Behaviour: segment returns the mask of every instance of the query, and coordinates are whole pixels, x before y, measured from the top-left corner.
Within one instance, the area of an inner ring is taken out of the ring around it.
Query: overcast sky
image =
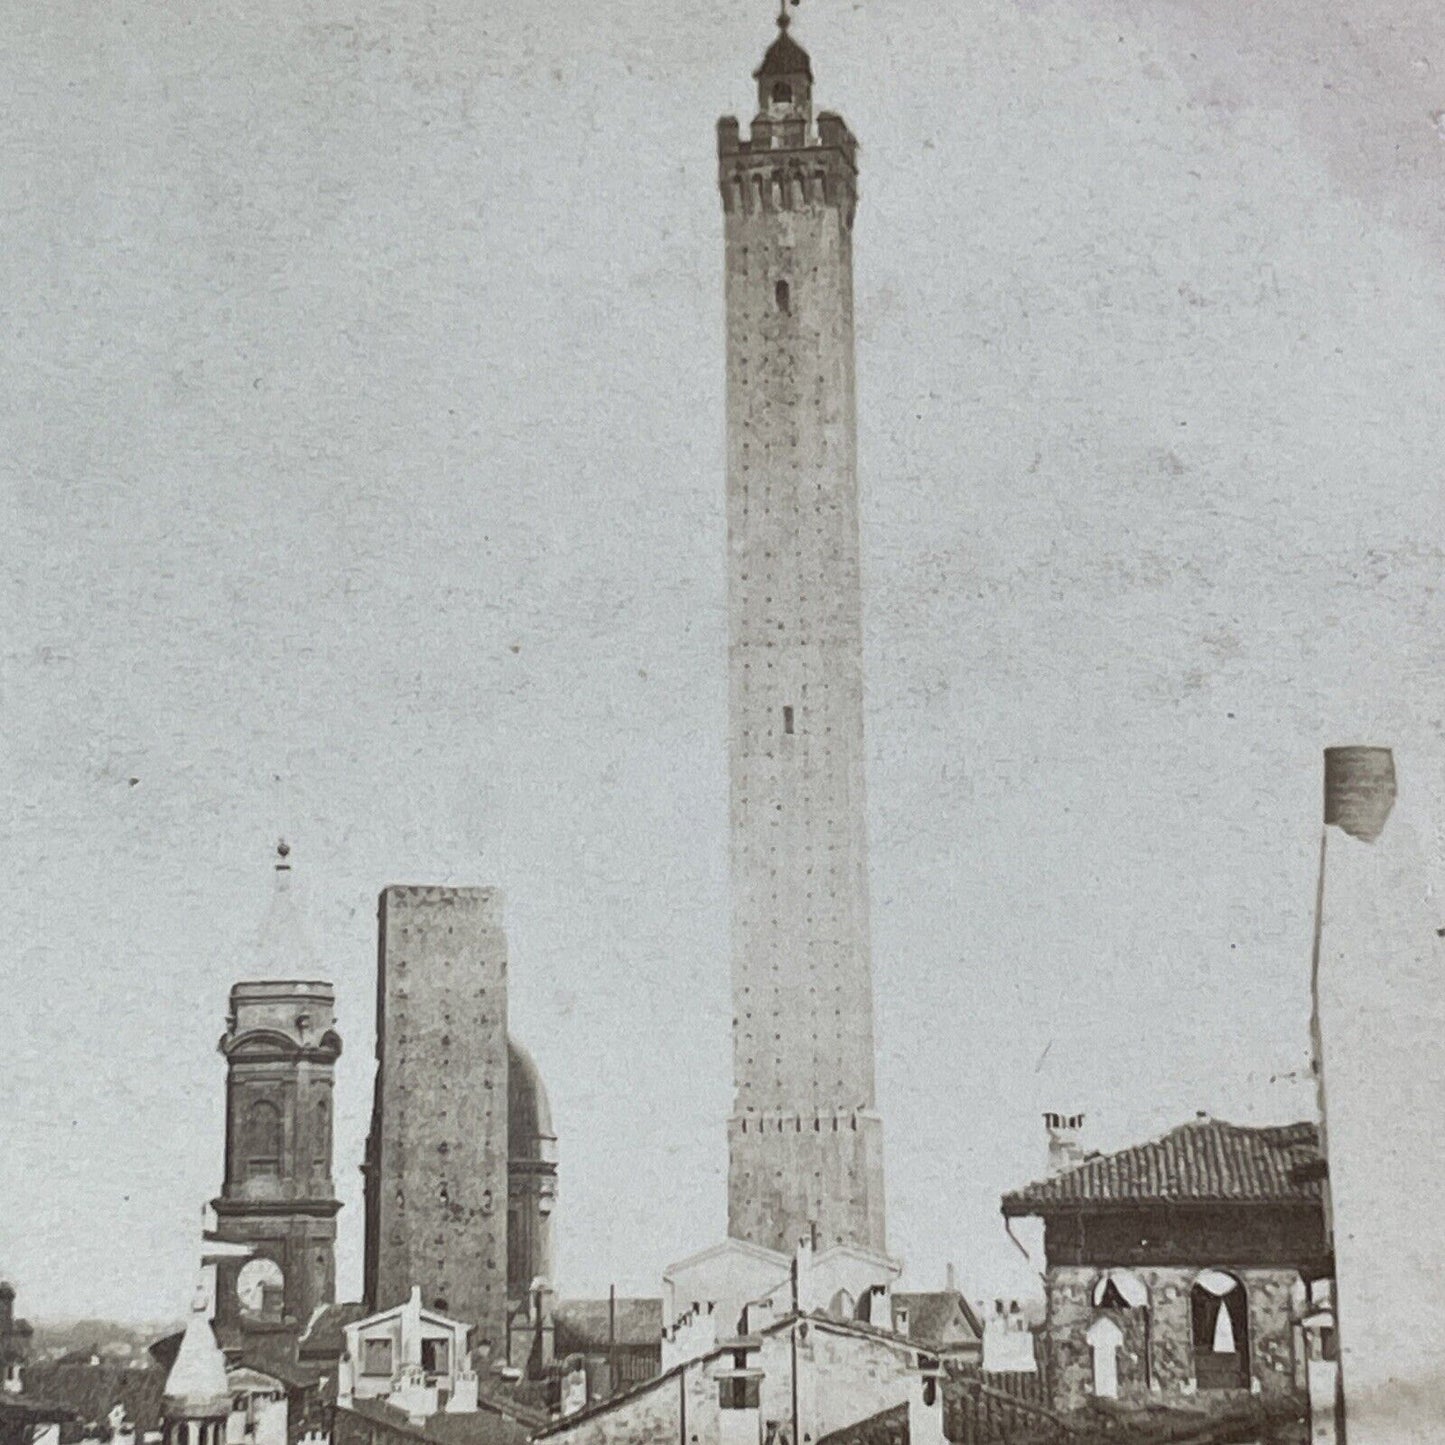
[[[28,1315],[171,1316],[190,1298],[203,1204],[221,1185],[225,1000],[268,905],[273,841],[286,834],[313,936],[340,998],[341,1290],[360,1292],[360,1163],[372,1079],[375,895],[388,881],[497,884],[506,892],[513,1025],[548,1079],[560,1139],[559,1290],[656,1292],[663,1264],[722,1236],[730,1051],[727,947],[722,249],[712,130],[720,113],[752,114],[751,73],[772,33],[769,1],[260,0],[219,8],[136,0],[0,0],[0,245],[4,864],[0,1258]],[[1001,1229],[997,1197],[1042,1168],[1042,1109],[1084,1110],[1092,1146],[1119,1147],[1205,1111],[1246,1123],[1308,1112],[1306,1021],[1322,746],[1352,739],[1395,744],[1403,794],[1441,801],[1441,383],[1445,285],[1445,14],[1435,0],[863,0],[804,0],[793,34],[812,52],[819,105],[841,111],[863,143],[856,248],[875,965],[891,1242],[915,1287],[938,1287],[949,1259],[972,1294],[1024,1288],[1029,1272]]]

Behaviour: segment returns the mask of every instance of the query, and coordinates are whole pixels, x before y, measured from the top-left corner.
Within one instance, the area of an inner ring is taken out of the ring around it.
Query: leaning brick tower
[[[732,116],[718,124],[719,178],[725,216],[727,364],[731,866],[735,1105],[729,1124],[729,1234],[787,1252],[802,1238],[885,1250],[881,1122],[875,1110],[873,1017],[866,840],[859,520],[855,416],[852,231],[856,200],[856,141],[841,118],[826,111],[813,118],[810,57],[789,35],[787,14],[756,73],[759,110],[746,141]]]

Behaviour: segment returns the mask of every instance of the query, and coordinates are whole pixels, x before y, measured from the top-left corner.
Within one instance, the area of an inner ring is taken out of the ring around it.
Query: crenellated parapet
[[[743,139],[737,117],[723,117],[718,123],[719,184],[726,212],[768,212],[830,206],[841,210],[850,227],[857,202],[857,142],[840,115],[823,111],[814,126],[803,116],[772,117],[761,113],[753,121],[750,137]]]

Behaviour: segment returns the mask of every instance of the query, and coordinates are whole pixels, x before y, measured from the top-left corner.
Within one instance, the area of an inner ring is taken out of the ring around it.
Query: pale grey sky
[[[389,881],[499,884],[506,891],[514,1026],[547,1076],[561,1139],[560,1289],[654,1291],[662,1264],[722,1234],[728,1070],[721,235],[712,125],[725,110],[750,116],[751,73],[772,31],[768,2],[268,0],[210,11],[149,0],[0,0],[3,631],[4,892],[0,1256],[28,1314],[167,1315],[187,1301],[203,1203],[220,1186],[224,1003],[267,906],[273,839],[286,833],[313,935],[340,996],[341,1285],[360,1290],[360,1159],[371,1085],[375,894]],[[843,112],[864,145],[856,238],[879,1076],[889,1167],[890,1241],[922,1288],[956,1260],[966,1289],[991,1294],[1027,1280],[997,1216],[998,1196],[1042,1165],[1041,1109],[1086,1110],[1093,1145],[1118,1146],[1204,1110],[1241,1121],[1301,1115],[1310,1090],[1271,1077],[1304,1068],[1321,746],[1355,738],[1396,744],[1403,790],[1442,794],[1440,385],[1445,291],[1445,21],[1435,0],[1227,3],[1216,0],[804,0],[794,33],[812,52],[820,104]]]

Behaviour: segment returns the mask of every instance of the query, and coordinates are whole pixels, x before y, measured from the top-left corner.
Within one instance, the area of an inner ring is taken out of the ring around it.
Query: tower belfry
[[[334,985],[315,979],[316,957],[291,891],[290,849],[284,842],[278,846],[273,901],[252,957],[255,975],[232,986],[227,1028],[218,1045],[227,1062],[226,1155],[222,1191],[212,1203],[217,1219],[215,1240],[252,1248],[249,1264],[238,1254],[218,1264],[216,1325],[226,1335],[305,1325],[318,1305],[334,1301],[336,1216],[341,1207],[335,1192],[332,1163],[334,1067],[343,1047],[336,1029]]]
[[[735,1104],[729,1127],[729,1234],[789,1253],[801,1238],[885,1250],[881,1122],[875,1111],[873,1013],[867,871],[859,522],[855,423],[852,229],[856,200],[856,141],[839,115],[814,112],[810,57],[791,36],[785,8],[774,40],[755,73],[759,107],[746,140],[732,116],[718,123],[719,180],[725,215],[727,370],[732,965]]]

